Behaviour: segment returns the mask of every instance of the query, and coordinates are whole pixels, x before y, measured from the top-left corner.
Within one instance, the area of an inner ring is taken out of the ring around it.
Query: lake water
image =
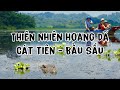
[[[86,55],[85,53],[78,55],[67,55],[63,56],[58,54],[56,55],[36,55],[35,53],[37,52],[36,49],[33,49],[33,55],[25,55],[17,56],[16,53],[15,48],[16,50],[16,46],[25,44],[28,46],[32,46],[34,47],[43,45],[47,43],[50,45],[54,45],[56,43],[48,42],[40,42],[22,43],[12,43],[10,34],[6,35],[4,31],[3,34],[0,34],[0,75],[0,79],[120,79],[120,65],[119,58],[113,57],[115,56],[110,56],[111,59],[109,61],[107,58],[101,59],[97,59],[99,58],[95,55]],[[30,71],[23,72],[21,75],[19,72],[15,72],[14,67],[13,67],[15,63],[20,62],[20,61],[30,64]],[[56,66],[57,72],[56,74],[46,73],[46,74],[38,67],[43,64],[51,64]],[[120,48],[120,43],[111,42],[111,40],[108,46],[103,49],[107,50],[109,49],[113,50],[118,50],[116,49]],[[76,42],[74,43],[78,46],[82,46],[84,48],[86,47],[86,43],[84,42]],[[118,31],[115,33],[115,37],[117,37],[120,41],[120,31]],[[79,30],[70,30],[70,32],[82,32]],[[60,30],[57,32],[62,32],[64,33],[68,31],[69,30]],[[67,42],[66,43],[67,45],[71,45],[73,43]],[[45,31],[40,31],[43,32],[47,32]],[[38,30],[36,33],[39,32]],[[58,42],[61,43],[63,42]]]

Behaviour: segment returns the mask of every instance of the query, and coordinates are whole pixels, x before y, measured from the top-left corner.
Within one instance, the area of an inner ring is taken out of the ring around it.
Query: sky
[[[26,13],[38,13],[51,12],[56,14],[60,13],[69,14],[76,13],[76,14],[80,13],[84,13],[83,12],[88,14],[94,17],[96,17],[102,14],[111,14],[116,12],[120,12],[120,11],[21,11],[19,12]]]

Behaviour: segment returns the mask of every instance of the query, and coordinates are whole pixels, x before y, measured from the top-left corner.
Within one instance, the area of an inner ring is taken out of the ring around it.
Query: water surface
[[[95,79],[119,79],[120,77],[120,63],[118,60],[118,58],[112,58],[110,62],[106,59],[98,59],[96,55],[87,55],[83,53],[84,54],[76,55],[67,55],[63,56],[59,55],[35,55],[36,51],[34,48],[33,52],[33,55],[25,55],[17,56],[16,53],[15,48],[16,50],[16,46],[25,44],[34,47],[43,45],[47,43],[50,45],[54,45],[55,43],[49,42],[40,42],[22,43],[17,43],[19,42],[13,43],[11,42],[11,38],[10,34],[6,35],[4,34],[0,34],[0,74],[0,78],[3,79]],[[13,66],[16,62],[20,62],[19,61],[30,64],[30,71],[22,74],[16,73]],[[54,64],[57,69],[57,74],[51,74],[49,73],[45,75],[39,67],[39,66],[45,63],[46,64]],[[108,46],[109,47],[105,47],[105,50],[111,49],[112,50],[118,50],[116,49],[120,48],[120,43],[118,43],[110,42]],[[80,42],[76,42],[76,45],[84,47],[86,47],[86,43]],[[117,31],[115,34],[116,37],[120,39],[120,31]],[[75,30],[77,31],[72,30],[69,32],[82,32],[79,30]],[[60,30],[57,32],[62,32],[64,33],[68,31],[64,30]],[[67,42],[66,43],[67,45],[71,45],[71,43]],[[63,42],[58,42],[57,44]],[[36,34],[38,32],[37,30]]]

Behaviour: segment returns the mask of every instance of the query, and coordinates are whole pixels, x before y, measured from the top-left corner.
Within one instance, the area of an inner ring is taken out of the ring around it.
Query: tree
[[[18,12],[12,11],[0,11],[0,29],[8,29],[9,27],[13,27],[17,29],[28,28],[35,28],[35,22],[34,18],[28,15],[22,14]]]

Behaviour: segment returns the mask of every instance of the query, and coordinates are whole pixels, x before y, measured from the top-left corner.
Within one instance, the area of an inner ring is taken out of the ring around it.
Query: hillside
[[[65,14],[56,14],[48,12],[44,12],[46,13],[42,13],[34,14],[28,13],[28,15],[33,16],[35,19],[37,29],[38,28],[85,28],[84,24],[85,20],[86,17],[89,16],[91,16],[85,13],[77,14],[67,14],[69,15]],[[92,17],[92,19],[94,23],[93,27],[94,25],[96,28],[99,23],[101,18],[103,17],[109,21],[107,22],[109,22],[113,25],[111,26],[115,26],[120,25],[120,21],[114,20],[115,19],[106,18],[106,15],[102,15],[97,17]],[[119,15],[117,15],[113,13],[112,16],[108,16],[114,18],[115,18],[119,16],[120,14],[119,12]]]
[[[104,14],[97,17],[99,18],[99,19],[103,17],[108,20],[112,20],[112,21],[120,23],[120,13],[118,12],[114,13],[113,13],[109,15]],[[119,25],[120,25],[120,24],[119,23]]]
[[[64,14],[57,14],[46,12],[47,13],[33,14],[29,14],[27,15],[34,16],[36,23],[36,27],[43,28],[83,28],[84,26],[83,27],[84,22],[84,18],[88,16],[89,15],[84,13],[80,14],[72,14],[68,15]]]
[[[85,28],[84,23],[87,16],[91,16],[87,14],[86,13],[74,14],[66,14],[60,13],[62,14],[56,14],[48,12],[42,13],[20,13],[17,11],[0,11],[0,27],[1,31],[3,29],[21,29],[38,28],[68,28],[72,29],[81,28],[79,29]],[[92,17],[93,22],[94,22],[93,26],[96,27],[97,27],[99,23],[101,18],[105,18],[112,26],[116,26],[120,25],[120,13],[111,13],[113,14],[109,15],[104,14],[97,17]]]
[[[19,13],[16,11],[17,12],[13,11],[0,11],[0,29],[5,29],[10,30],[8,29],[12,30],[10,29],[15,29],[30,28],[35,28],[35,22],[34,18],[28,15],[23,14]]]

